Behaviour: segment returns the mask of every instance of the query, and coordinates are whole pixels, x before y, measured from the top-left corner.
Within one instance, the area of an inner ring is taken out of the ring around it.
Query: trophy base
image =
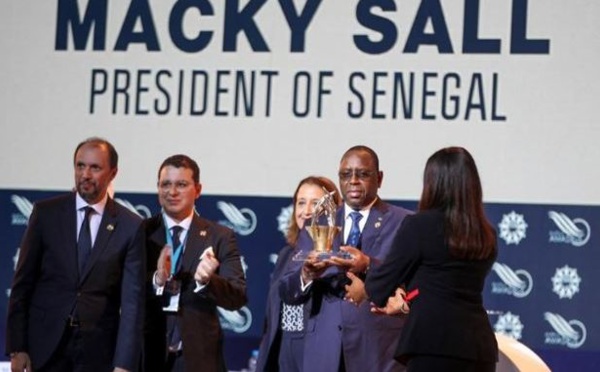
[[[322,261],[334,257],[345,259],[351,259],[352,257],[351,253],[340,251],[334,251],[336,252],[330,251],[332,252],[320,252],[316,254],[317,261]],[[311,252],[307,251],[300,251],[292,257],[292,261],[304,261],[308,260],[308,258]]]

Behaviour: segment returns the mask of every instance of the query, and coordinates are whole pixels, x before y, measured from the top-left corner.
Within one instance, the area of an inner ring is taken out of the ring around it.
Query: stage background
[[[538,351],[553,370],[597,370],[600,366],[597,316],[591,316],[600,299],[592,284],[600,282],[600,274],[592,269],[599,260],[597,232],[600,217],[599,136],[597,108],[600,91],[600,71],[596,66],[600,53],[600,3],[594,1],[522,0],[453,2],[436,0],[379,1],[151,0],[62,0],[46,1],[20,0],[0,4],[0,126],[0,288],[9,288],[20,240],[34,201],[72,188],[72,150],[81,139],[98,134],[114,142],[121,156],[115,196],[145,217],[158,210],[155,194],[157,166],[170,154],[185,153],[199,160],[204,193],[197,206],[200,214],[235,228],[247,268],[249,303],[245,310],[222,314],[231,368],[242,368],[259,336],[272,257],[284,244],[281,227],[288,217],[291,193],[300,179],[312,173],[336,178],[338,160],[351,145],[364,144],[377,150],[385,175],[381,195],[391,202],[414,208],[420,192],[423,167],[428,156],[441,147],[458,144],[470,150],[480,167],[488,216],[499,232],[500,254],[486,284],[485,299],[493,326]],[[0,302],[0,331],[4,333],[6,300]]]

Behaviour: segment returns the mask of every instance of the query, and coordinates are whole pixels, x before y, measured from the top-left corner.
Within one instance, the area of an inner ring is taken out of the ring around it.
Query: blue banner
[[[600,326],[596,311],[600,304],[600,297],[590,284],[600,282],[600,273],[594,268],[600,260],[599,241],[592,233],[600,228],[600,206],[590,206],[512,204],[488,203],[486,207],[487,216],[498,232],[499,256],[487,279],[484,291],[484,303],[490,314],[490,321],[495,331],[513,337],[541,354],[554,371],[572,366],[575,359],[582,369],[590,370],[599,362],[600,337],[596,331]],[[271,197],[252,197],[203,195],[197,202],[198,213],[205,217],[235,230],[248,284],[248,305],[237,311],[219,310],[222,325],[226,333],[226,355],[229,368],[238,369],[244,367],[252,349],[257,348],[262,332],[267,290],[276,255],[285,244],[284,234],[291,214],[291,198]],[[24,190],[0,190],[0,230],[2,246],[0,253],[0,287],[5,290],[4,300],[0,301],[0,334],[5,335],[7,302],[20,244],[34,201],[61,193]],[[155,194],[125,193],[114,195],[117,201],[143,217],[147,217],[158,212],[160,208]],[[392,201],[392,203],[411,209],[417,208],[415,201]],[[0,348],[4,350],[5,339],[0,337]]]

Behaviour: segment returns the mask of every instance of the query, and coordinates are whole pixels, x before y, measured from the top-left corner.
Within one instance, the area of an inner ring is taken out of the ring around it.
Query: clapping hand
[[[171,273],[172,259],[172,250],[169,245],[165,245],[162,249],[160,253],[159,258],[157,262],[157,269],[155,279],[156,277],[156,284],[159,286],[164,286],[166,282],[170,277]]]
[[[200,261],[197,267],[194,275],[194,279],[199,283],[204,285],[208,283],[211,277],[216,271],[219,267],[220,263],[215,256],[212,247],[208,247],[204,252],[200,258]]]

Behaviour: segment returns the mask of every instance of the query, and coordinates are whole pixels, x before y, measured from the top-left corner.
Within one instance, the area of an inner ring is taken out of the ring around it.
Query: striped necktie
[[[359,223],[363,216],[358,211],[354,211],[349,214],[352,220],[352,225],[347,239],[346,244],[353,247],[359,248],[361,232],[360,230]]]

